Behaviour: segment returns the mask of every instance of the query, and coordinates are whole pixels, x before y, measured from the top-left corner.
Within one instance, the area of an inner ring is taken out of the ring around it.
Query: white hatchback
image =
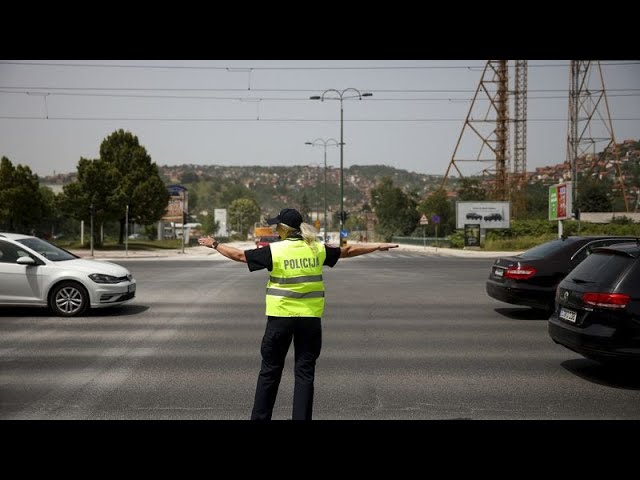
[[[67,251],[36,237],[12,233],[0,233],[0,305],[23,306],[49,306],[55,314],[68,317],[81,315],[89,308],[102,308],[121,304],[134,298],[136,290],[136,281],[125,267],[109,262],[83,259]]]

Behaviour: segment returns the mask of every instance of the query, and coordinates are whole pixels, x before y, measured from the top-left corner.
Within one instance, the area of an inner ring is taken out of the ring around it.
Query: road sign
[[[420,219],[420,225],[428,225],[428,223],[429,223],[426,215],[424,213]]]
[[[348,235],[349,234],[347,230],[342,230],[340,233],[341,238],[346,238]]]
[[[432,220],[434,224],[438,224],[440,223],[440,219],[439,215],[435,214],[432,216]]]

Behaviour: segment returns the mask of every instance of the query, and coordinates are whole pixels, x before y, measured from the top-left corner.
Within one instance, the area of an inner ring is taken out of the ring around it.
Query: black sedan
[[[556,289],[560,281],[589,255],[594,248],[606,246],[624,242],[635,241],[633,237],[577,236],[570,236],[550,241],[532,248],[517,256],[505,257],[497,259],[491,269],[486,285],[486,290],[489,296],[498,300],[512,304],[526,306],[542,310],[550,314],[554,310]]]
[[[593,254],[571,272],[558,286],[556,297],[556,308],[549,320],[548,327],[549,334],[553,341],[588,358],[605,363],[611,360],[640,360],[640,243],[622,244],[594,250]]]

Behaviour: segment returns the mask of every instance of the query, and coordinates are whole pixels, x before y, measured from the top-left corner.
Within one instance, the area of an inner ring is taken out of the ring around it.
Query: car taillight
[[[588,292],[583,294],[582,301],[586,304],[593,306],[604,308],[611,308],[615,309],[620,308],[625,308],[630,301],[630,297],[628,295],[622,294],[600,293]]]
[[[504,272],[504,277],[517,280],[525,280],[530,278],[538,272],[535,268],[527,266],[521,266],[519,267],[510,267]]]

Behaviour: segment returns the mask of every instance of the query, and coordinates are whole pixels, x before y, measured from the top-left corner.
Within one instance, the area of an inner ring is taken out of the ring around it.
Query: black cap
[[[295,229],[299,229],[301,224],[303,220],[301,214],[297,210],[289,208],[285,208],[274,218],[267,219],[267,223],[270,225],[281,223]]]

